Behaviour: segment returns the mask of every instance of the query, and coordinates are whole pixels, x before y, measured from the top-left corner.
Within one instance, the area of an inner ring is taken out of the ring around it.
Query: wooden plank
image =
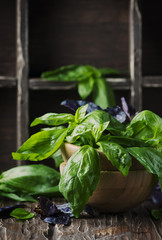
[[[143,77],[142,83],[144,87],[162,87],[162,76],[147,76]]]
[[[15,81],[17,81],[15,77],[12,77],[0,76],[0,87],[15,87],[17,82]]]
[[[142,40],[142,22],[141,15],[138,4],[138,0],[131,0],[130,3],[130,68],[131,88],[131,103],[134,108],[139,112],[142,108],[142,79],[141,81],[142,75],[141,65],[142,51],[142,46],[141,48]]]
[[[40,76],[42,72],[55,69],[58,67],[71,64],[87,64],[99,67],[108,67],[117,69],[127,73],[129,61],[128,56],[128,24],[129,0],[123,0],[117,1],[111,0],[107,1],[103,0],[93,0],[93,5],[91,0],[80,0],[76,1],[72,0],[53,1],[49,0],[44,5],[44,0],[29,0],[29,29],[30,43],[29,47],[30,61],[30,76],[35,78]]]
[[[122,78],[107,78],[106,80],[110,83],[113,88],[113,89],[118,90],[129,90],[130,88],[130,79]]]
[[[29,79],[29,88],[33,90],[68,90],[73,89],[77,86],[77,82],[67,82],[53,81],[49,81],[43,80],[39,78],[35,78],[33,79]]]
[[[31,78],[33,79],[29,79],[29,88],[33,90],[66,90],[70,90],[76,88],[77,84],[77,82],[65,82],[53,81],[49,81],[43,80],[39,78]],[[115,89],[124,89],[126,90],[130,88],[130,80],[125,78],[107,78],[106,80],[111,83],[112,87]]]
[[[28,135],[28,15],[28,1],[26,0],[17,0],[17,147],[18,147],[27,139]]]
[[[6,239],[15,240],[37,239],[44,240],[82,240],[80,239],[89,240],[93,240],[97,239],[104,240],[146,240],[162,240],[162,221],[153,219],[150,214],[150,210],[153,206],[150,200],[149,200],[137,207],[129,211],[123,213],[113,214],[102,214],[97,217],[90,216],[85,213],[81,215],[78,219],[72,218],[70,226],[58,225],[53,226],[43,222],[40,218],[39,215],[32,219],[24,221],[13,219],[6,219],[4,220],[0,219],[0,240],[8,240]],[[35,208],[36,204],[26,203],[28,207],[27,210],[31,211]],[[9,204],[9,202],[0,200],[0,206],[2,207]]]
[[[5,0],[1,0],[0,3],[0,75],[6,76],[16,76],[16,20],[15,22],[16,16],[16,1]]]

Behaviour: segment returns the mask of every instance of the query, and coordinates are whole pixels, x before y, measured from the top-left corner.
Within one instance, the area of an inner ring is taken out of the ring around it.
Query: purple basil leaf
[[[119,106],[113,107],[108,107],[107,109],[103,109],[97,105],[95,103],[86,101],[78,100],[71,100],[69,99],[62,102],[61,101],[61,105],[65,106],[69,108],[75,112],[78,108],[87,104],[88,104],[88,107],[86,112],[87,114],[93,111],[98,110],[106,111],[107,112],[115,118],[120,122],[123,123],[128,121],[128,117],[126,112],[122,110]]]
[[[87,203],[84,208],[84,212],[85,212],[94,217],[97,217],[101,214],[89,205]]]
[[[41,219],[45,222],[52,224],[62,224],[66,225],[70,224],[70,218],[72,215],[69,205],[64,205],[66,204],[60,205],[57,206],[57,205],[48,199],[44,197],[40,197],[38,198],[39,202],[39,207],[35,209],[36,211],[37,212],[41,214]]]
[[[69,108],[75,112],[76,112],[76,111],[78,108],[87,104],[87,101],[77,100],[72,100],[68,99],[63,101],[62,100],[61,105]]]
[[[45,222],[53,225],[57,224],[61,224],[68,225],[70,224],[70,216],[67,214],[63,214],[63,213],[56,216],[50,217],[40,218]]]
[[[46,198],[41,196],[42,197],[38,197],[40,207],[41,213],[42,216],[46,216],[48,217],[53,216],[56,212],[57,214],[58,210],[56,206],[53,202]]]
[[[10,218],[11,217],[10,214],[14,209],[18,208],[22,208],[27,207],[23,204],[16,204],[14,205],[8,206],[1,208],[0,209],[0,218],[7,219],[5,218]]]
[[[88,104],[87,113],[91,112],[95,110],[103,110],[102,108],[95,104],[96,103],[80,100],[66,100],[62,102],[61,101],[61,105],[65,106],[69,108],[75,112],[76,112],[76,110],[80,107],[85,105]]]
[[[124,97],[122,97],[121,100],[122,108],[125,113],[129,119],[129,121],[137,114],[136,110],[130,105],[128,105]]]
[[[127,121],[127,116],[125,112],[118,106],[114,107],[109,107],[106,109],[104,110],[107,112],[120,122],[123,123]]]
[[[64,203],[66,204],[56,205],[58,209],[62,212],[67,214],[71,217],[75,216],[72,214],[72,211],[69,205],[69,203]]]
[[[152,193],[152,200],[154,204],[158,207],[162,207],[162,193],[160,189],[160,185],[159,182],[155,189]]]

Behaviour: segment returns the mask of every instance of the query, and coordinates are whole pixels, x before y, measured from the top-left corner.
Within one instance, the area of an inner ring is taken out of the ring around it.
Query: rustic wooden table
[[[93,240],[97,239],[102,240],[139,240],[162,240],[162,221],[153,219],[150,214],[150,210],[153,206],[150,200],[133,209],[124,213],[112,214],[102,214],[97,217],[92,217],[88,215],[83,215],[78,219],[72,218],[70,226],[58,225],[53,226],[48,224],[44,222],[40,219],[39,215],[32,219],[23,221],[12,218],[4,219],[0,219],[0,240],[38,240],[74,240]],[[3,199],[0,199],[0,207],[7,206],[16,202],[11,201],[7,201]],[[36,205],[35,203],[27,203],[29,210],[34,209]]]

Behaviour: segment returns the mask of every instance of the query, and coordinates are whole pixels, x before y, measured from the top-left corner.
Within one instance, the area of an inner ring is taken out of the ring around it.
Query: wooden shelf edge
[[[10,87],[8,88],[12,87],[16,87],[17,81],[18,80],[14,77],[12,77],[0,76],[0,88],[6,87]]]
[[[75,82],[67,82],[53,81],[49,81],[38,78],[31,78],[33,79],[29,79],[29,89],[34,90],[69,90],[74,89],[77,85],[77,83]]]
[[[129,90],[130,88],[130,79],[126,78],[107,78],[106,81],[108,81],[110,83],[114,90]]]
[[[51,81],[43,80],[39,78],[33,78],[29,79],[29,89],[34,90],[70,90],[76,88],[77,84],[77,82],[69,82]],[[107,78],[106,81],[110,82],[113,88],[116,89],[129,89],[130,87],[130,83],[129,79],[121,78]]]
[[[142,85],[145,87],[162,87],[162,76],[144,76],[142,81]]]

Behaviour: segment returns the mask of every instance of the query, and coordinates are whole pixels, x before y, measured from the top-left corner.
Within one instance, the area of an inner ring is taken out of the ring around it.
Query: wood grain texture
[[[93,5],[91,0],[76,1],[72,0],[55,1],[47,0],[45,4],[43,0],[29,0],[29,35],[30,43],[29,47],[30,65],[30,78],[39,77],[42,72],[64,65],[73,64],[89,64],[98,67],[109,67],[116,68],[121,70],[128,71],[128,12],[129,0],[114,1],[112,0],[107,1],[103,0],[98,1],[94,0]]]
[[[143,0],[139,2],[141,2],[142,22],[142,37],[143,35],[142,42],[142,68],[143,76],[155,76],[162,75],[162,70],[161,66],[162,58],[162,43],[161,45],[162,39],[162,20],[161,16],[162,2],[161,0],[156,0],[156,4],[152,4],[154,3],[151,1],[147,1]],[[156,14],[151,14],[154,12]]]
[[[138,3],[138,0],[131,0],[130,3],[130,68],[131,88],[131,103],[134,108],[138,111],[141,111],[142,107],[142,65],[141,67],[142,59],[142,19],[141,14]]]
[[[16,150],[16,89],[10,89],[0,88],[0,110],[1,114],[0,121],[0,173],[3,171],[15,166],[16,166],[16,161],[12,160],[11,152]]]
[[[27,240],[37,240],[35,239],[44,240],[98,240],[162,240],[162,221],[153,219],[150,214],[150,210],[147,210],[152,208],[152,203],[148,199],[148,201],[130,211],[124,213],[112,214],[102,214],[97,217],[91,217],[85,213],[81,215],[79,219],[71,219],[71,226],[57,225],[53,226],[43,222],[37,215],[36,218],[30,220],[22,221],[14,219],[10,219],[0,220],[0,240],[20,240],[18,239]],[[28,204],[28,210],[34,209],[35,204],[26,203]],[[8,204],[10,202],[5,202],[1,200],[0,205],[1,207]]]
[[[17,147],[21,147],[20,146],[28,137],[28,115],[29,117],[28,108],[28,1],[26,0],[17,0]]]
[[[5,0],[1,0],[0,3],[0,75],[5,76],[11,76],[15,77],[16,75],[16,1]]]

